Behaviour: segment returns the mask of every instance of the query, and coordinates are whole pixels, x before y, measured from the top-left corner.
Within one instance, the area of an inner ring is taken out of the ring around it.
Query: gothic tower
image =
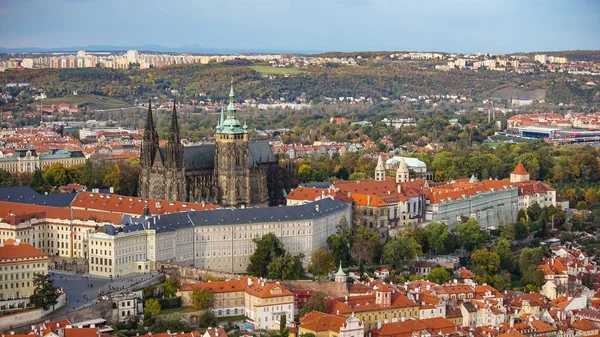
[[[383,157],[379,156],[377,165],[375,169],[375,180],[377,181],[381,181],[385,180],[385,169],[382,158]]]
[[[232,207],[250,204],[250,174],[248,140],[248,134],[246,124],[242,128],[240,123],[236,118],[236,109],[233,85],[231,85],[229,99],[229,103],[227,107],[227,118],[224,119],[222,110],[219,124],[217,126],[215,134],[216,141],[215,158],[215,170],[217,190],[217,199],[220,204],[226,207]]]
[[[184,165],[183,150],[177,116],[175,100],[174,101],[168,142],[165,155],[165,167],[167,171],[167,180],[166,193],[167,199],[174,200],[183,200],[185,194],[185,180],[183,171]]]
[[[145,198],[149,197],[150,193],[150,173],[153,166],[157,163],[161,161],[159,150],[159,141],[157,132],[154,127],[151,105],[151,101],[149,101],[149,105],[141,150],[140,159],[140,164],[141,168],[138,195]]]
[[[405,161],[403,157],[402,157],[397,169],[396,174],[396,183],[405,182],[409,181],[410,180],[409,176],[410,176],[409,168]]]

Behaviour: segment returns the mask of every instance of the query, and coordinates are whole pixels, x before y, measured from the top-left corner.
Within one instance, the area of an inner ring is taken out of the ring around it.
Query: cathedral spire
[[[235,105],[235,96],[233,86],[233,77],[231,80],[231,84],[229,96],[229,103],[227,107],[227,118],[230,119],[235,119],[236,106]]]
[[[141,153],[141,164],[145,167],[150,167],[153,165],[159,144],[157,131],[155,130],[153,121],[152,106],[151,100],[149,100],[148,110],[147,115],[146,124],[144,132]]]
[[[180,169],[183,167],[183,148],[181,143],[181,139],[177,116],[176,105],[175,99],[173,102],[173,107],[171,123],[169,137],[169,141],[167,145],[167,167],[171,168]]]

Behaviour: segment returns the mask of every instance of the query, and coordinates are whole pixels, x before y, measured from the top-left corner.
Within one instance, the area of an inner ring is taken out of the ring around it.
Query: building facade
[[[18,149],[13,156],[0,158],[0,169],[13,173],[18,172],[27,172],[32,173],[36,170],[42,170],[56,163],[60,163],[65,167],[83,165],[87,159],[83,153],[78,150],[58,149],[54,149],[49,153],[38,155],[34,149]]]
[[[160,148],[158,136],[153,123],[151,105],[149,108],[141,152],[141,170],[139,188],[139,195],[148,198],[186,201],[205,200],[228,207],[244,206],[256,204],[265,204],[276,205],[284,203],[284,186],[285,172],[278,164],[267,142],[250,142],[246,125],[242,126],[236,116],[236,109],[233,85],[230,91],[230,101],[227,107],[227,118],[225,119],[223,110],[215,132],[216,143],[182,147],[175,105],[173,111],[167,148]]]
[[[20,240],[9,239],[0,243],[0,300],[28,299],[35,292],[35,287],[33,282],[34,278],[37,274],[48,274],[48,256],[31,245]]]
[[[327,198],[307,205],[265,208],[223,209],[185,212],[130,218],[123,228],[105,224],[103,230],[89,235],[90,258],[90,273],[104,276],[115,275],[124,275],[128,272],[142,272],[154,269],[156,261],[162,261],[218,271],[237,273],[244,273],[255,248],[254,238],[259,238],[268,233],[274,233],[282,242],[287,250],[294,255],[303,254],[308,258],[319,248],[327,249],[327,237],[336,233],[336,228],[342,217],[351,218],[351,207],[338,200]]]

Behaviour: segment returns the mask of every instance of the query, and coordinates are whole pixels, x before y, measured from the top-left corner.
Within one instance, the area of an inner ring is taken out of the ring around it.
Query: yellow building
[[[383,283],[379,283],[374,286],[374,293],[367,295],[346,297],[333,299],[328,301],[327,306],[328,313],[336,315],[343,315],[348,316],[354,314],[354,316],[363,322],[367,331],[376,327],[380,323],[401,321],[403,319],[419,319],[419,305],[393,289],[388,285]]]
[[[20,240],[7,239],[0,244],[0,300],[19,299],[25,299],[32,295],[35,289],[33,282],[35,274],[48,274],[48,256],[31,245]]]

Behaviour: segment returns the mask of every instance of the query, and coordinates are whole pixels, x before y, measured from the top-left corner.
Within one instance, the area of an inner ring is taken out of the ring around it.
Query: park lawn
[[[132,106],[127,103],[117,99],[111,97],[105,96],[101,96],[90,94],[84,94],[80,95],[71,95],[62,97],[48,98],[39,101],[35,104],[41,104],[45,106],[48,106],[53,104],[57,105],[63,103],[89,106],[90,108],[96,110],[109,109],[128,108]]]
[[[271,75],[297,74],[302,74],[300,73],[306,72],[305,71],[295,68],[282,68],[278,67],[262,66],[257,65],[255,66],[250,66],[248,67],[262,74]]]

